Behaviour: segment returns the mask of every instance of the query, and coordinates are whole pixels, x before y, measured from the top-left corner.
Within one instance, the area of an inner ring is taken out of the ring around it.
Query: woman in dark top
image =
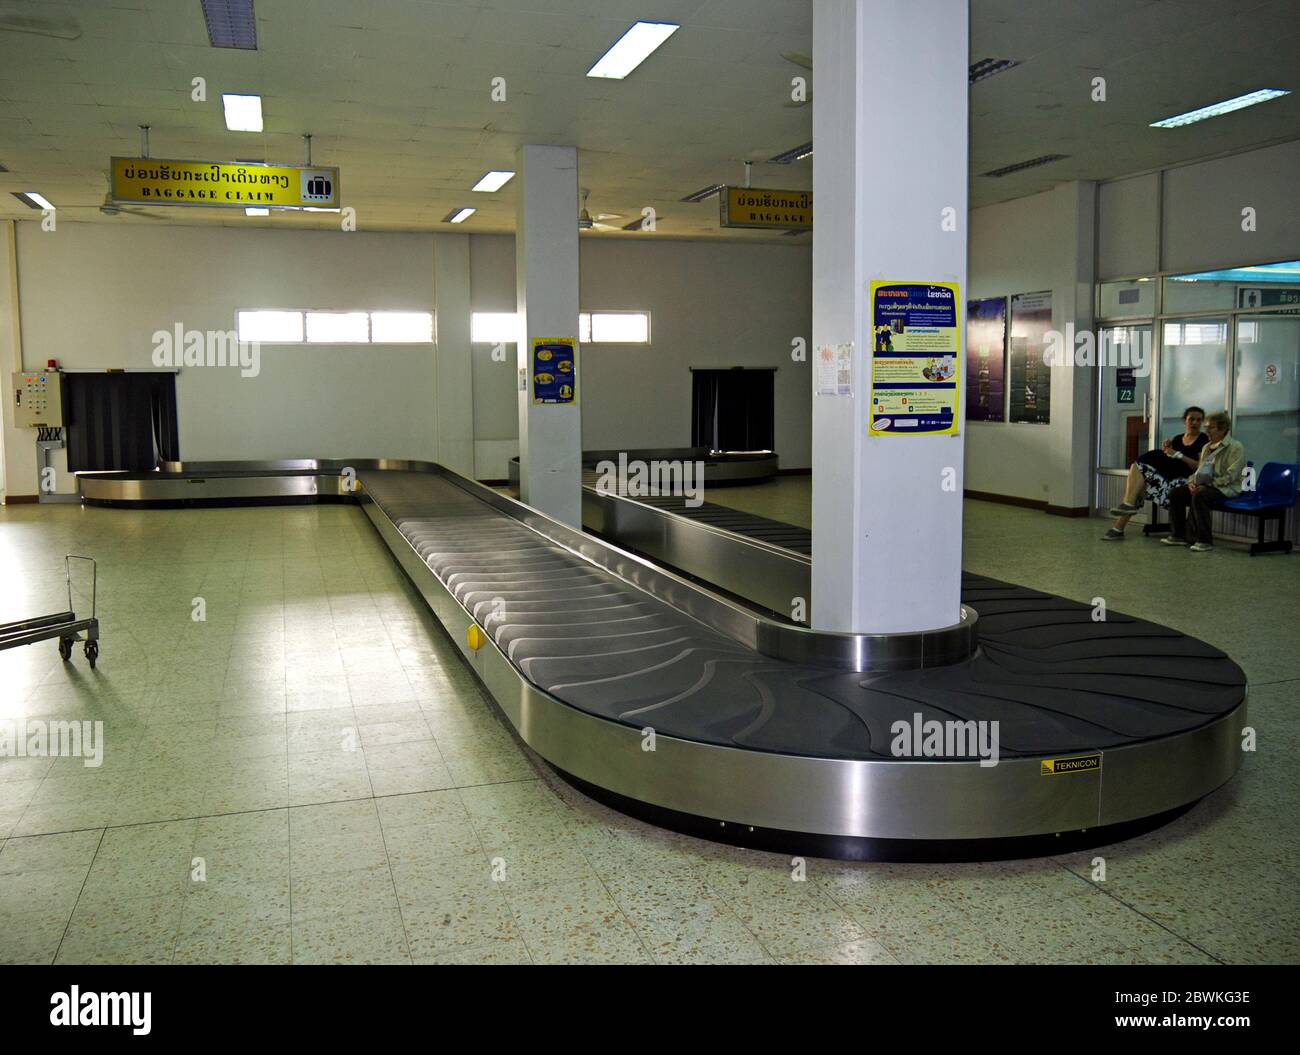
[[[1132,516],[1140,511],[1144,493],[1158,505],[1168,508],[1170,493],[1186,484],[1187,479],[1197,466],[1201,449],[1210,441],[1201,430],[1205,412],[1201,407],[1190,406],[1183,413],[1184,433],[1164,442],[1160,451],[1150,451],[1140,456],[1130,467],[1123,501],[1108,511],[1117,518],[1112,526],[1102,537],[1103,541],[1123,540],[1125,527]]]

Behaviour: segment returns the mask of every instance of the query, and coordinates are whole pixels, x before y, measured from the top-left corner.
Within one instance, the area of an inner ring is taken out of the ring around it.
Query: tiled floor
[[[880,866],[808,860],[802,882],[788,857],[725,848],[665,832],[608,811],[560,783],[517,744],[359,511],[339,506],[187,511],[96,510],[71,507],[0,507],[0,622],[61,609],[63,552],[98,555],[104,649],[92,674],[79,650],[63,665],[52,642],[0,653],[0,718],[104,721],[104,764],[88,769],[79,758],[0,758],[0,962],[1114,962],[1300,961],[1297,909],[1300,833],[1295,759],[1300,755],[1299,557],[1250,557],[1227,546],[1201,557],[1134,538],[1108,547],[1095,541],[1103,525],[968,501],[965,567],[1186,628],[1227,650],[1247,668],[1259,745],[1235,780],[1162,832],[1086,854],[990,865]],[[787,478],[765,487],[712,492],[709,497],[790,521],[806,521],[807,479]],[[1094,881],[1094,856],[1105,858],[1105,881]]]

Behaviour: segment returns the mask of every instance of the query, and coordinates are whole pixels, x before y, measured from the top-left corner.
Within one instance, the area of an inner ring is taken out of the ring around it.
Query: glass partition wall
[[[1182,410],[1192,404],[1211,412],[1226,408],[1233,419],[1233,435],[1244,443],[1248,458],[1258,470],[1268,461],[1300,463],[1300,261],[1181,275],[1152,276],[1102,283],[1097,288],[1099,361],[1095,502],[1101,510],[1115,503],[1122,491],[1122,476],[1135,456],[1182,432]]]

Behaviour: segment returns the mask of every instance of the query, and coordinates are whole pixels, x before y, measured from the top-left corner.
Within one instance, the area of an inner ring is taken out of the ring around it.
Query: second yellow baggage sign
[[[733,187],[724,187],[720,195],[720,226],[725,227],[780,229],[811,229],[813,221],[812,209],[813,195],[810,191]]]
[[[111,198],[114,202],[150,205],[177,205],[244,208],[251,206],[287,209],[315,208],[332,209],[339,207],[339,172],[338,168],[281,166],[252,163],[223,163],[147,158],[112,158]]]

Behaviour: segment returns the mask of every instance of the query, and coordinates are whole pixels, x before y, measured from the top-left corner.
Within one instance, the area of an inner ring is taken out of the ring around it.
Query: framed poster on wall
[[[967,332],[967,362],[966,419],[970,421],[1001,422],[1005,420],[1006,326],[1007,306],[1005,297],[968,301]]]
[[[1015,423],[1048,424],[1050,420],[1051,377],[1049,368],[1044,362],[1047,335],[1052,325],[1052,293],[1048,291],[1013,295],[1010,299],[1009,375],[1010,403],[1009,421]]]

